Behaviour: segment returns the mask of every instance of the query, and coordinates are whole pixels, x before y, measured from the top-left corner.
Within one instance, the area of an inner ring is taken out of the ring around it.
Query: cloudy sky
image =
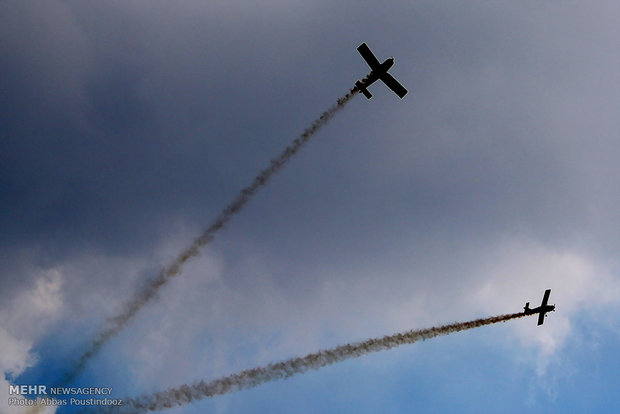
[[[410,92],[402,101],[381,84],[371,86],[372,100],[357,95],[209,244],[88,363],[73,385],[113,387],[115,397],[138,396],[341,344],[409,329],[520,311],[526,301],[536,304],[547,287],[557,308],[540,328],[532,317],[452,335],[353,360],[286,380],[172,409],[169,413],[399,412],[617,412],[619,379],[620,312],[620,163],[620,5],[616,2],[458,2],[412,1],[384,2],[284,1],[136,1],[23,0],[0,2],[0,364],[0,412],[21,413],[21,409],[7,406],[8,384],[53,383],[74,363],[95,333],[151,278],[181,252],[264,166],[370,70],[355,49],[365,41],[380,59],[396,57],[391,72]]]

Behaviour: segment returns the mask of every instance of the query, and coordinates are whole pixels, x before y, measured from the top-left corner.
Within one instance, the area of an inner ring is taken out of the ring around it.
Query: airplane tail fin
[[[355,84],[356,87],[358,91],[359,91],[368,99],[369,99],[373,96],[372,95],[363,84],[359,81],[358,80]]]
[[[527,302],[524,308],[525,313],[526,312],[530,310],[529,305],[531,303]]]

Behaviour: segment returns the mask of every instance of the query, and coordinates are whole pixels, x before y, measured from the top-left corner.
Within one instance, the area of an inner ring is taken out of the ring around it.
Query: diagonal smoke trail
[[[439,336],[523,317],[525,313],[522,312],[497,316],[418,330],[412,330],[380,338],[371,339],[361,342],[343,345],[331,349],[319,351],[302,357],[298,357],[256,368],[246,370],[207,382],[202,381],[193,385],[186,385],[153,394],[153,395],[136,399],[126,399],[122,412],[134,412],[155,411],[187,404],[204,398],[228,393],[257,386],[263,383],[286,378],[311,370],[315,370],[347,359],[359,357],[371,353],[389,349],[402,345],[421,341]]]
[[[72,370],[65,375],[62,382],[67,385],[80,373],[89,359],[96,355],[103,345],[125,328],[127,324],[144,305],[155,296],[158,291],[174,277],[181,273],[183,265],[191,258],[197,256],[202,248],[213,240],[215,234],[224,227],[233,216],[241,211],[255,194],[302,148],[321,127],[325,126],[338,111],[342,109],[359,91],[354,87],[336,101],[338,102],[324,112],[297,138],[282,151],[278,156],[271,160],[270,166],[261,171],[253,180],[251,184],[244,188],[227,207],[223,209],[209,226],[191,245],[181,252],[169,266],[161,270],[156,277],[147,282],[146,286],[135,294],[120,313],[108,321],[108,326],[96,334],[93,340],[88,344],[85,352],[80,356]]]

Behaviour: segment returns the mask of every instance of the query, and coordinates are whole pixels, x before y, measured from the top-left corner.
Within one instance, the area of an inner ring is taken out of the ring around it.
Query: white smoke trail
[[[522,312],[497,316],[418,330],[413,330],[351,344],[342,345],[332,349],[319,351],[302,357],[298,357],[256,368],[246,370],[207,382],[203,381],[193,385],[185,385],[136,399],[125,399],[125,406],[119,410],[124,413],[136,413],[148,411],[156,411],[183,405],[208,397],[225,394],[236,391],[257,386],[264,383],[289,377],[336,363],[347,359],[360,357],[367,354],[389,349],[402,345],[421,341],[439,336],[524,317],[525,313]]]
[[[181,273],[184,264],[193,257],[197,256],[202,248],[213,240],[215,234],[225,226],[232,217],[241,211],[255,194],[268,183],[271,178],[306,144],[319,129],[324,126],[358,93],[357,88],[354,87],[336,101],[338,102],[324,112],[297,138],[282,151],[278,156],[271,160],[270,165],[253,178],[252,183],[240,191],[233,201],[221,211],[209,227],[184,250],[176,258],[170,265],[163,269],[129,300],[120,313],[109,320],[107,326],[95,335],[70,371],[65,374],[62,383],[68,385],[83,369],[88,360],[98,353],[102,346],[124,329],[128,323],[144,305],[152,299],[161,288],[173,278]]]

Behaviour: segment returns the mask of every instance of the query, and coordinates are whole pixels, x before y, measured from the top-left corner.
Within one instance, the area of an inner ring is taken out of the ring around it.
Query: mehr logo
[[[12,395],[18,394],[25,395],[40,395],[42,394],[47,395],[47,385],[9,385],[9,394]]]

